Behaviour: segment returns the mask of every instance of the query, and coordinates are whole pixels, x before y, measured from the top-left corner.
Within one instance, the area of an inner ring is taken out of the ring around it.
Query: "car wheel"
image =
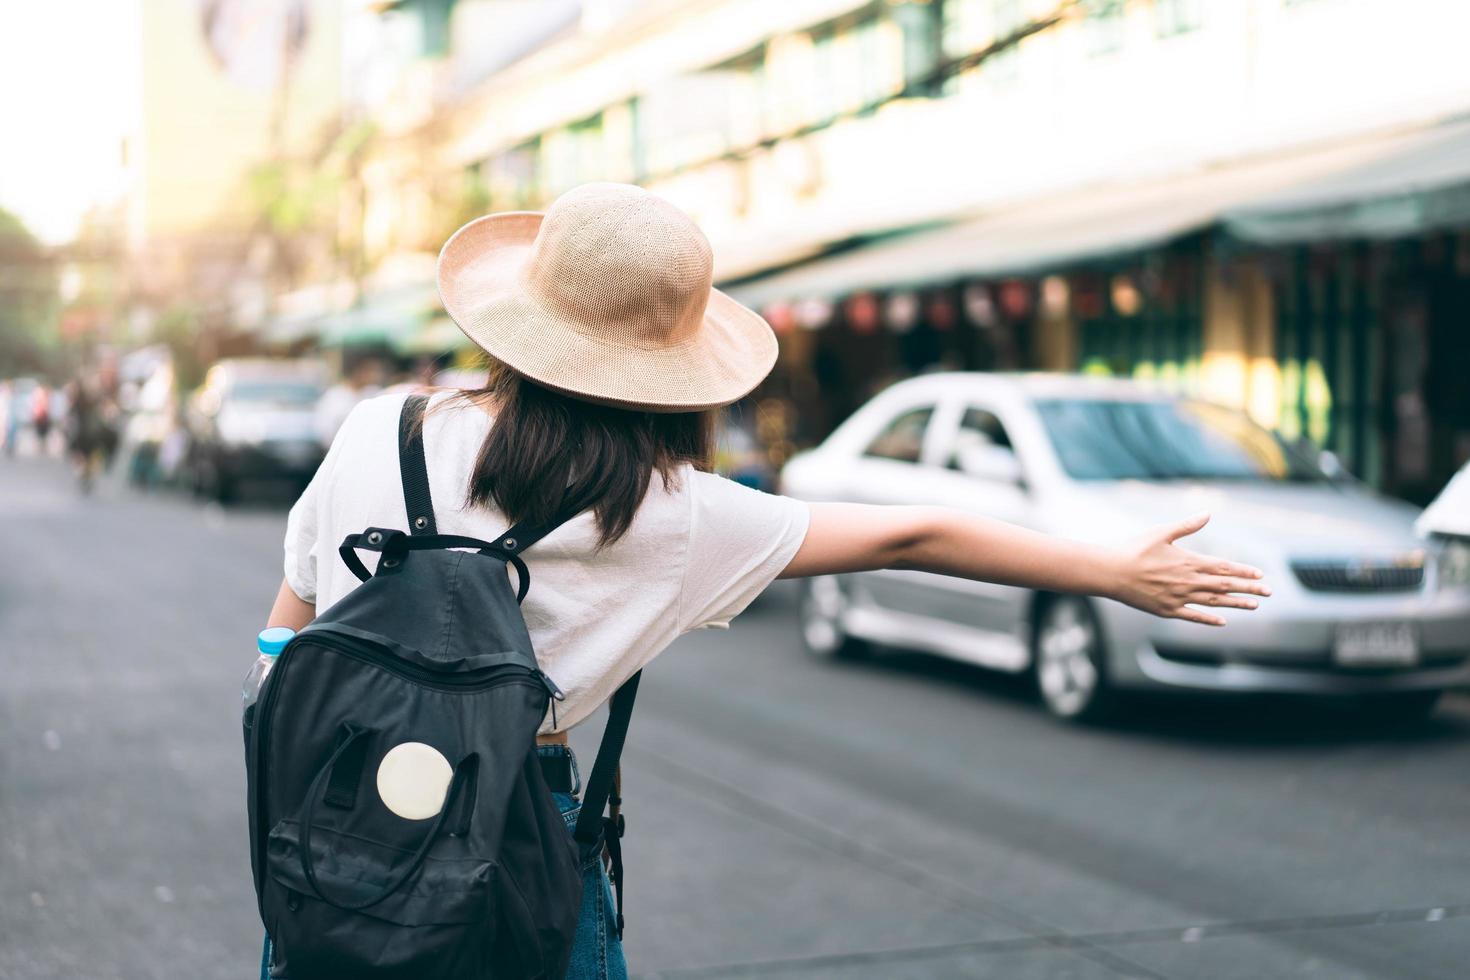
[[[1116,698],[1105,669],[1105,652],[1100,626],[1090,604],[1084,598],[1073,596],[1052,596],[1041,601],[1036,612],[1032,656],[1035,684],[1044,705],[1053,715],[1069,721],[1090,722],[1104,719],[1116,707]]]
[[[1377,721],[1389,723],[1407,724],[1426,720],[1434,711],[1444,692],[1437,690],[1429,690],[1376,695],[1366,698],[1362,706],[1364,712]]]
[[[803,580],[799,610],[802,641],[807,651],[819,657],[843,660],[863,659],[871,650],[866,643],[847,634],[841,621],[850,601],[837,576],[820,576]]]

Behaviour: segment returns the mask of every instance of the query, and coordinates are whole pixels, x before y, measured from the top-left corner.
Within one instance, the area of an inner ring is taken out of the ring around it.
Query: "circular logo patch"
[[[396,815],[409,820],[423,820],[437,815],[442,808],[453,774],[453,768],[443,754],[431,746],[417,741],[398,744],[387,752],[378,769],[376,780],[377,791],[385,806]]]

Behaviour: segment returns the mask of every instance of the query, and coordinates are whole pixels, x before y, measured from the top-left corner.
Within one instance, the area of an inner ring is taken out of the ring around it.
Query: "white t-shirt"
[[[790,498],[763,493],[685,465],[667,488],[656,474],[628,532],[601,550],[593,513],[579,514],[524,553],[532,581],[522,611],[541,666],[567,694],[556,710],[558,728],[567,729],[589,716],[626,680],[685,632],[706,627],[725,627],[786,567],[803,542],[809,521],[807,504]],[[371,527],[408,528],[398,466],[397,428],[404,395],[398,392],[363,401],[347,417],[314,479],[290,512],[285,541],[285,578],[296,595],[324,611],[360,583],[336,554],[343,537]],[[424,443],[438,532],[495,540],[511,523],[493,509],[465,507],[470,472],[492,420],[481,408],[436,395],[425,420]],[[541,731],[551,731],[550,714]]]

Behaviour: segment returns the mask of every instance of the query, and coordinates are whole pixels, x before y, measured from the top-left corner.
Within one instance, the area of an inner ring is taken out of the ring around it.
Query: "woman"
[[[422,431],[440,532],[492,539],[515,521],[549,519],[566,505],[580,513],[527,553],[535,584],[522,608],[542,667],[567,694],[539,735],[544,754],[569,754],[564,736],[682,632],[726,625],[774,579],[892,568],[916,569],[1037,589],[1107,596],[1161,616],[1220,626],[1224,619],[1200,606],[1251,609],[1268,591],[1253,568],[1184,551],[1173,542],[1203,527],[1206,515],[1158,528],[1134,547],[1117,550],[1063,540],[983,518],[931,508],[806,503],[745,488],[707,472],[715,411],[749,393],[769,373],[778,351],[764,320],[713,288],[710,245],[688,217],[666,201],[633,186],[594,184],[571,190],[543,214],[499,213],[471,222],[449,240],[439,258],[439,287],[448,314],[496,362],[482,390],[435,395]],[[290,513],[284,578],[268,624],[300,628],[358,584],[334,553],[343,536],[369,526],[405,526],[396,450],[402,394],[365,401],[350,414],[311,485]],[[588,887],[570,975],[623,976],[626,971],[615,931],[606,928],[606,877]],[[558,798],[564,813],[575,811],[572,794]]]

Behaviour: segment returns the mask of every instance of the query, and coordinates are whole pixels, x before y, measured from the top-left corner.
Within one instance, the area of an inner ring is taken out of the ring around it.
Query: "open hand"
[[[1213,626],[1224,626],[1226,621],[1219,615],[1191,607],[1202,606],[1253,609],[1259,604],[1255,596],[1270,596],[1270,589],[1261,580],[1263,572],[1252,567],[1212,556],[1192,552],[1174,543],[1202,529],[1210,519],[1209,514],[1200,514],[1179,523],[1152,529],[1135,543],[1122,549],[1120,555],[1122,565],[1118,588],[1112,597],[1156,616],[1180,619]]]

